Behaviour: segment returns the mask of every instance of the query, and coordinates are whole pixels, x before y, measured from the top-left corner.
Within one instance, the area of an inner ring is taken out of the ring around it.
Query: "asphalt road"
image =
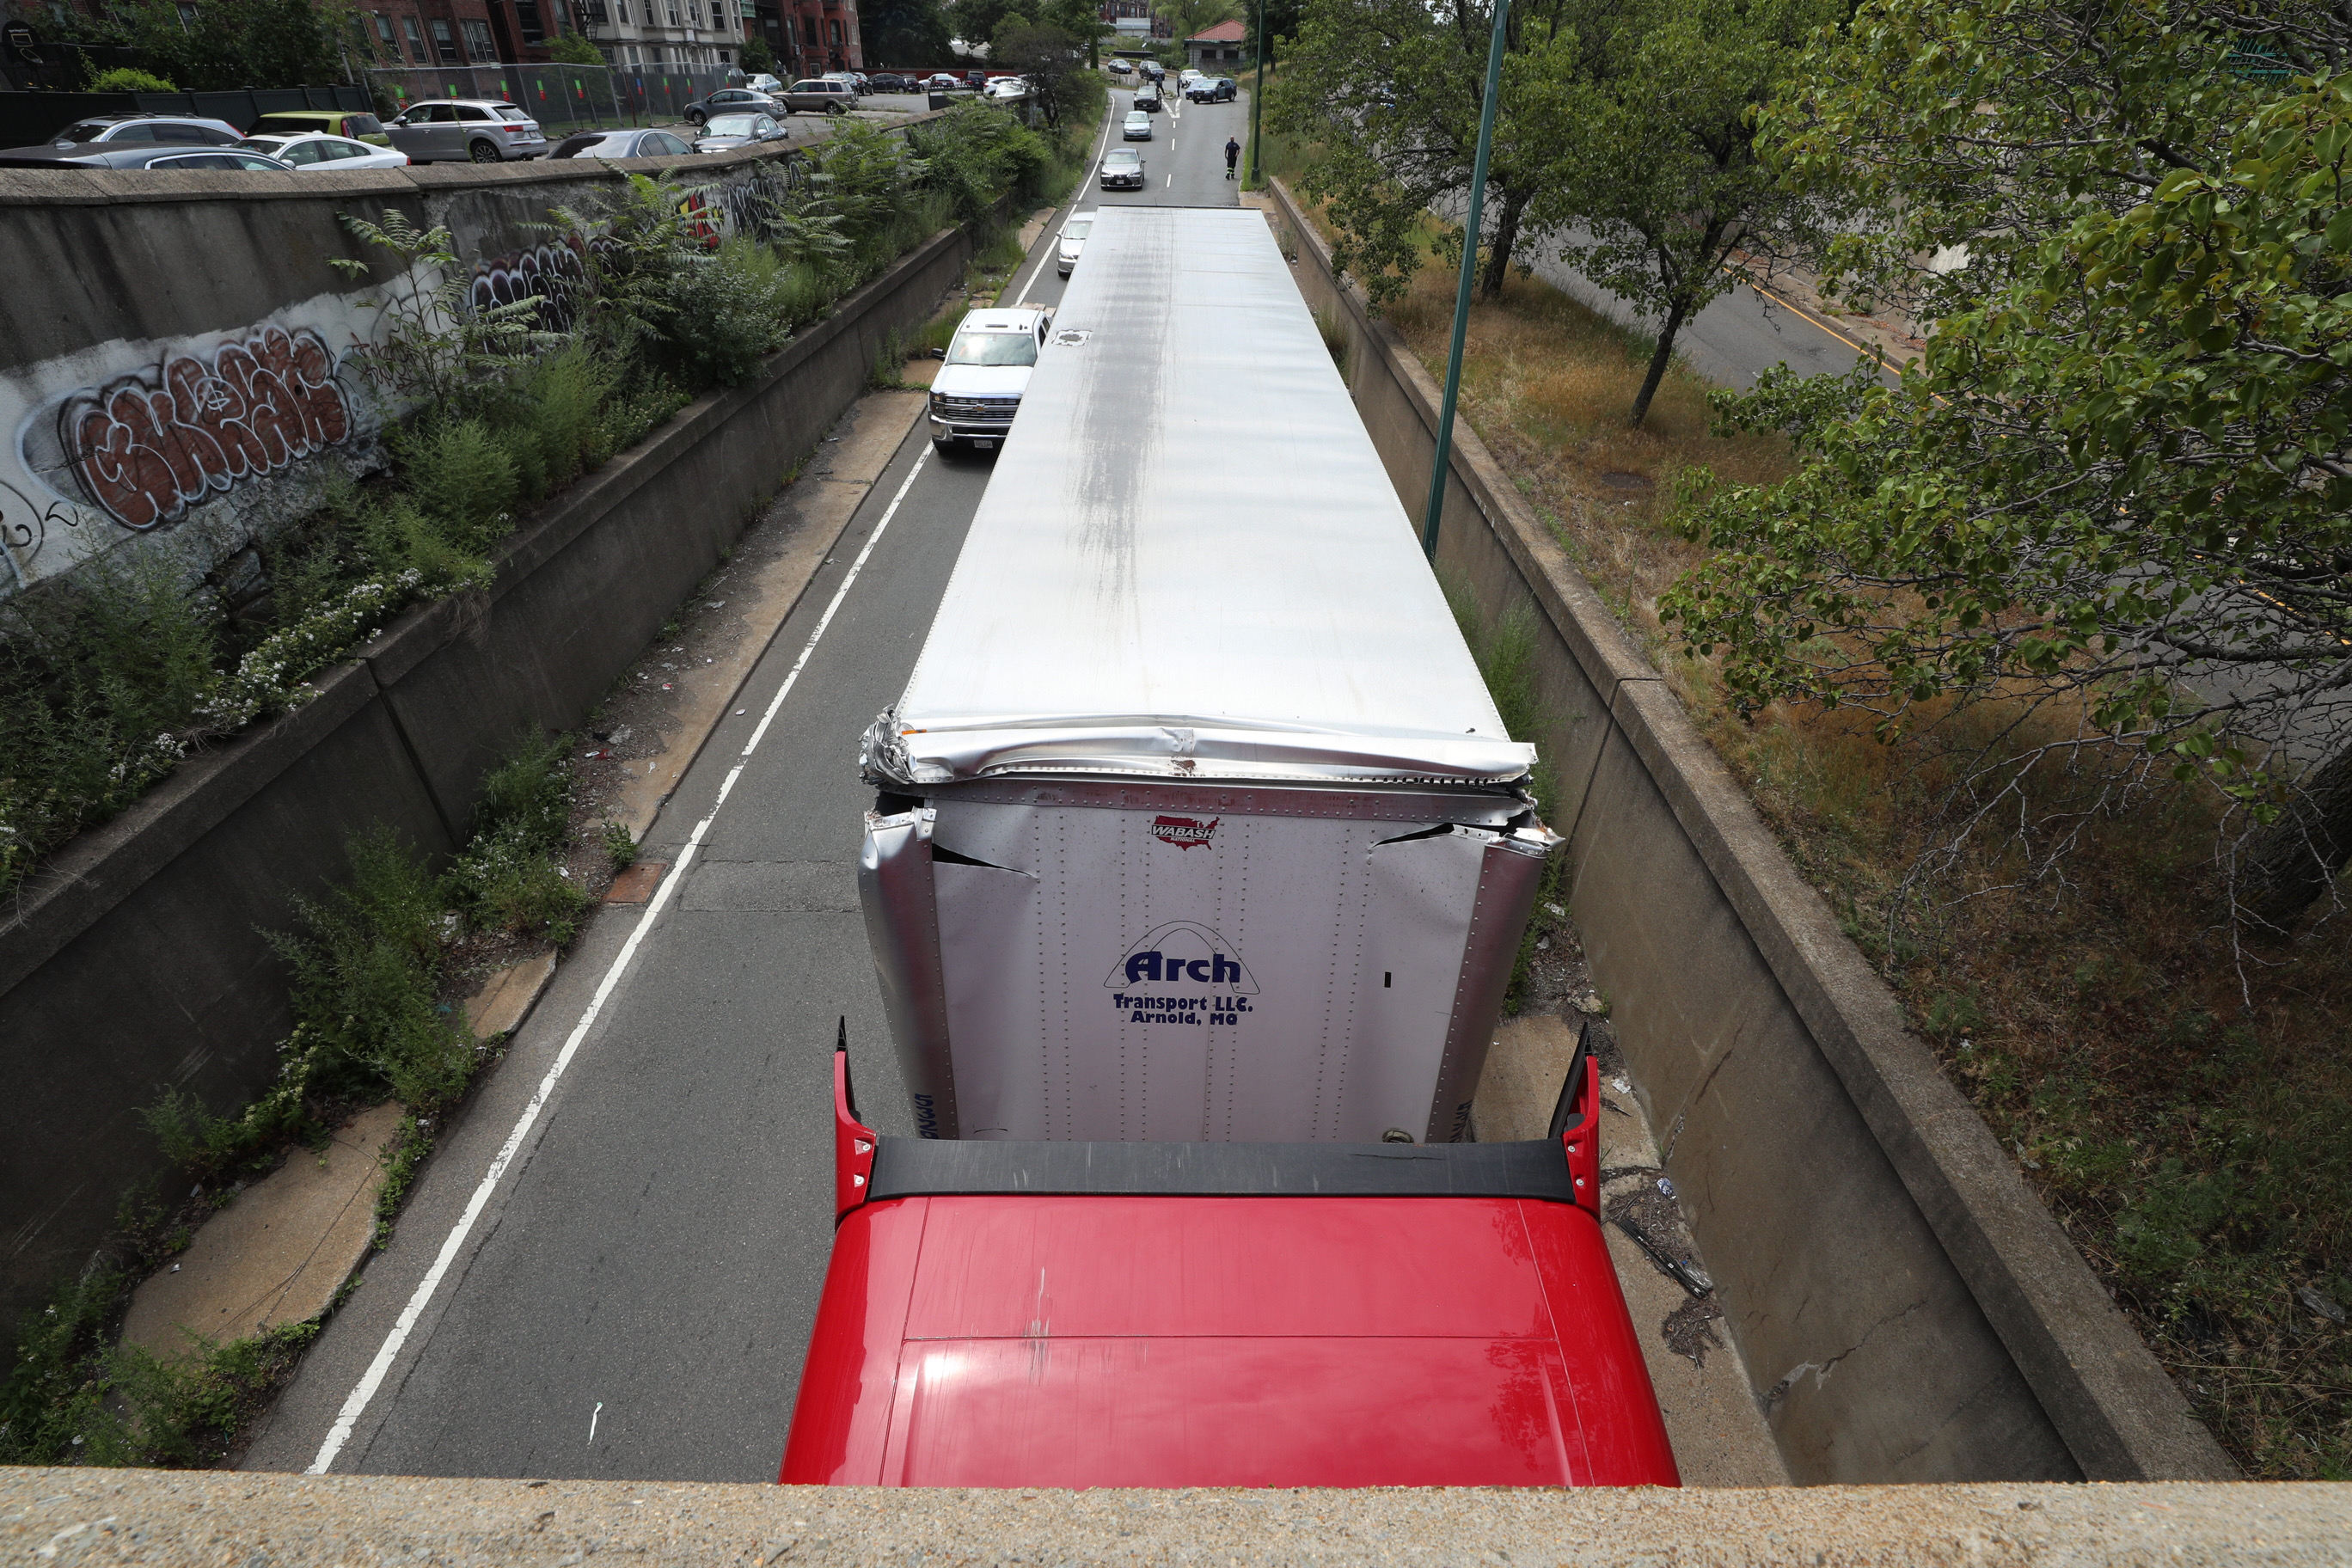
[[[664,906],[602,910],[494,1076],[421,1177],[394,1242],[320,1338],[246,1458],[252,1469],[307,1469],[345,1417],[334,1471],[458,1476],[758,1480],[776,1474],[831,1239],[830,1056],[836,1017],[846,1016],[862,1111],[886,1134],[913,1131],[871,969],[854,881],[862,812],[871,802],[854,768],[860,731],[904,685],[988,478],[986,456],[936,457],[919,424],[872,492],[645,840],[642,858],[675,865],[700,823],[701,842]],[[1145,191],[1109,195],[1120,203],[1234,205],[1221,148],[1245,125],[1246,104],[1175,106],[1157,117]],[[1058,220],[1041,236],[1012,291],[1050,305],[1063,290],[1049,259]],[[754,752],[742,752],[805,650],[806,659]],[[565,1054],[575,1027],[607,983],[602,1007]],[[1117,139],[1128,95],[1116,93],[1106,137]],[[1082,211],[1101,197],[1091,177],[1075,200]]]

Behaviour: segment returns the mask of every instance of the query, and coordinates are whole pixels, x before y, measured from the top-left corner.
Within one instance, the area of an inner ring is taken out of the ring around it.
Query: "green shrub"
[[[488,548],[511,527],[511,510],[522,490],[514,457],[483,421],[467,417],[428,426],[404,441],[401,455],[405,487],[419,510],[444,527],[447,542],[478,552]]]
[[[506,762],[486,776],[470,842],[444,879],[443,888],[450,901],[479,923],[517,933],[542,933],[558,946],[568,944],[590,900],[551,857],[562,848],[569,823],[570,785],[561,737],[525,736],[518,742]]]
[[[136,68],[116,67],[101,71],[93,69],[89,71],[86,90],[96,93],[111,92],[140,92],[170,93],[179,90],[170,79]]]

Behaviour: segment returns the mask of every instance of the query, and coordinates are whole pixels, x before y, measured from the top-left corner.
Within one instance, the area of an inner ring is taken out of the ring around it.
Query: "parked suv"
[[[1236,98],[1237,87],[1233,79],[1200,77],[1184,89],[1186,98],[1194,103],[1231,101]]]
[[[943,451],[961,440],[981,449],[992,449],[1007,435],[1052,320],[1051,310],[1036,308],[975,310],[968,314],[957,331],[929,388],[930,437]]]
[[[789,111],[820,111],[834,115],[843,114],[856,107],[856,93],[849,82],[826,79],[808,79],[794,83],[783,95],[783,102]]]
[[[550,149],[539,125],[523,110],[502,100],[454,99],[415,103],[387,128],[394,146],[417,163],[442,161],[500,162],[541,157]]]

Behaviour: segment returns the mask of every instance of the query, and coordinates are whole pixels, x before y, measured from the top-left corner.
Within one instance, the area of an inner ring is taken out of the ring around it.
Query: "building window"
[[[422,65],[427,62],[427,55],[418,20],[412,16],[402,19],[409,54],[413,63]]]
[[[843,40],[841,25],[838,19],[829,19],[829,29],[832,43],[837,47]]]
[[[381,40],[383,54],[396,62],[400,57],[400,51],[390,18],[381,12],[373,14],[374,24]]]
[[[454,36],[447,21],[436,19],[430,23],[436,54],[440,63],[452,66],[457,63],[457,53]]]
[[[495,48],[487,21],[469,19],[463,22],[466,47],[470,59],[476,63],[490,62],[496,58]]]
[[[614,0],[614,13],[617,23],[624,26],[629,25],[631,21],[628,0]]]
[[[699,0],[688,0],[687,12],[689,26],[698,29],[702,25]]]
[[[515,9],[520,23],[521,40],[525,45],[537,46],[544,43],[545,36],[537,0],[516,0]]]

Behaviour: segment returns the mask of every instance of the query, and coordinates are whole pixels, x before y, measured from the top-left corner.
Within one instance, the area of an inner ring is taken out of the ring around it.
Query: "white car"
[[[299,170],[352,170],[408,166],[411,161],[404,153],[346,137],[316,132],[286,135],[268,134],[245,137],[236,146],[280,160]]]
[[[743,85],[746,89],[765,94],[780,93],[783,89],[784,83],[772,74],[761,73],[749,77]]]
[[[991,99],[1016,98],[1026,95],[1029,90],[1028,85],[1024,79],[1015,77],[994,78],[988,81],[984,90],[985,96]]]
[[[1059,236],[1056,255],[1056,265],[1058,275],[1065,279],[1069,278],[1078,260],[1092,223],[1092,213],[1074,215],[1066,224]]]
[[[1180,71],[1180,86],[1189,87],[1193,81],[1201,77],[1202,73],[1196,68],[1187,68]]]
[[[1050,310],[1029,308],[971,310],[958,328],[929,390],[930,437],[943,453],[961,441],[981,449],[993,449],[1007,435],[1053,318]]]

